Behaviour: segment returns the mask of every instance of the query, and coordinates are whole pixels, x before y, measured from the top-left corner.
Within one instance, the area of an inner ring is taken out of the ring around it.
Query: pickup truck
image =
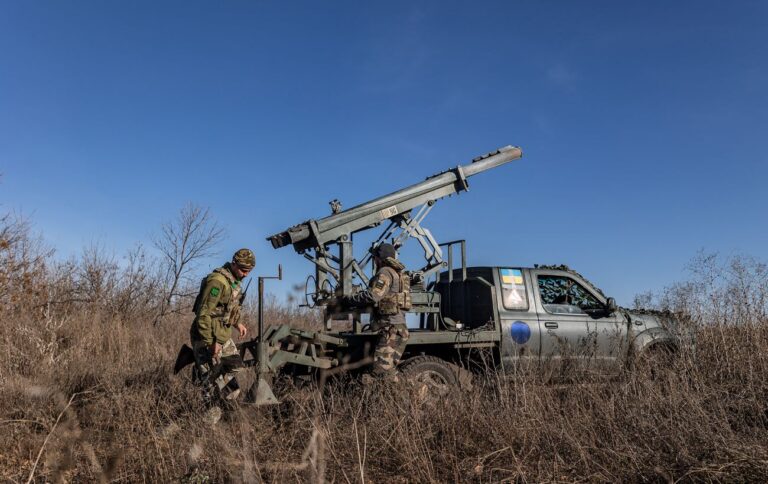
[[[607,375],[614,374],[635,363],[639,358],[658,352],[668,354],[677,351],[680,345],[676,317],[670,313],[628,310],[617,306],[614,298],[608,297],[581,275],[565,266],[539,266],[529,268],[511,267],[472,267],[442,273],[433,290],[440,296],[440,313],[421,315],[419,329],[413,329],[402,365],[405,370],[416,365],[407,358],[430,356],[455,363],[456,350],[464,348],[488,348],[493,356],[493,361],[503,369],[538,369],[551,376],[586,372]],[[453,336],[452,342],[446,343],[445,332]]]
[[[507,267],[467,267],[445,271],[427,288],[416,278],[410,289],[419,326],[411,329],[408,343],[398,368],[404,375],[432,386],[471,384],[472,375],[467,369],[491,366],[506,371],[532,370],[540,372],[549,381],[584,375],[611,376],[649,355],[675,353],[680,346],[676,317],[670,313],[628,310],[617,306],[615,301],[579,274],[565,266]],[[367,371],[366,358],[370,361],[378,334],[369,330],[364,317],[350,317],[354,327],[340,330],[311,331],[294,328],[287,324],[269,327],[265,335],[268,368],[272,374],[285,373],[301,378],[317,375],[317,371],[343,367],[352,373]],[[251,346],[246,343],[239,346],[244,357]],[[256,354],[252,350],[253,356],[246,364],[256,365]]]

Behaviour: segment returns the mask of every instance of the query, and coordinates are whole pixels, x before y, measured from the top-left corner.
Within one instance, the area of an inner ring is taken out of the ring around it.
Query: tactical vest
[[[410,289],[410,278],[402,269],[398,270],[390,266],[384,266],[381,271],[387,271],[391,276],[393,281],[388,293],[381,298],[377,305],[379,315],[387,316],[397,314],[401,311],[406,311],[411,309],[412,305]]]
[[[221,318],[225,325],[229,325],[229,320],[233,310],[239,303],[239,296],[241,288],[239,283],[229,271],[222,267],[216,269],[210,274],[201,280],[199,291],[193,306],[193,312],[197,314],[205,296],[204,292],[210,279],[216,280],[223,285],[231,287],[231,295],[228,301],[219,301],[216,307],[211,314],[211,318]]]

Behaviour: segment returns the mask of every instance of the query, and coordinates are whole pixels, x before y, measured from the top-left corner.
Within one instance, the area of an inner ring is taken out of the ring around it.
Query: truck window
[[[538,284],[541,300],[545,310],[554,314],[583,314],[590,310],[601,309],[603,306],[590,292],[577,282],[569,277],[563,276],[538,275]]]
[[[500,268],[500,274],[503,304],[506,309],[513,310],[528,310],[528,302],[525,284],[523,278],[522,269]]]

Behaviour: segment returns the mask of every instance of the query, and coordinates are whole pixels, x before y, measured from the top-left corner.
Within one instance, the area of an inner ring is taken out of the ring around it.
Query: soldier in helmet
[[[380,334],[374,353],[373,371],[375,375],[395,377],[395,369],[402,356],[409,337],[409,332],[406,325],[405,311],[411,308],[410,279],[404,271],[405,267],[397,258],[395,248],[390,244],[384,243],[375,248],[373,252],[376,274],[370,281],[367,289],[344,299],[342,303],[349,306],[373,305],[374,309],[371,320],[371,329]]]
[[[232,329],[237,329],[241,339],[247,335],[247,328],[238,318],[242,287],[241,282],[255,266],[255,255],[250,249],[244,248],[235,252],[231,261],[216,269],[202,280],[199,293],[194,305],[195,318],[190,330],[195,362],[196,378],[204,387],[205,396],[209,399],[219,397],[225,400],[235,400],[240,393],[235,374],[242,366],[242,361],[231,337]],[[220,416],[220,409],[217,415],[211,418],[216,421]]]

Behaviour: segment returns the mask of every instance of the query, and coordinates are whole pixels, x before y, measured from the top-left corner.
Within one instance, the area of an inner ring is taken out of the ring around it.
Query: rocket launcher
[[[476,174],[492,169],[521,158],[522,152],[519,147],[507,146],[475,158],[468,164],[454,168],[428,178],[424,181],[318,220],[309,220],[267,238],[275,249],[290,245],[298,252],[313,248],[318,248],[330,243],[339,241],[342,237],[379,224],[384,221],[407,213],[419,206],[469,189],[467,179]]]
[[[296,251],[315,264],[316,270],[313,298],[316,304],[322,304],[324,299],[333,295],[351,295],[354,291],[353,280],[356,275],[367,285],[368,278],[362,269],[371,258],[369,250],[359,260],[354,257],[352,243],[352,234],[376,227],[387,221],[388,225],[371,248],[390,240],[397,249],[409,238],[416,238],[424,250],[427,263],[419,272],[426,278],[448,265],[443,259],[442,249],[427,228],[420,224],[436,202],[442,198],[468,190],[468,178],[521,158],[522,150],[518,147],[506,146],[473,159],[470,163],[456,167],[430,177],[421,182],[344,210],[336,199],[331,204],[333,214],[323,218],[308,220],[267,238],[275,249],[291,245]],[[335,280],[338,289],[333,290],[330,280]]]
[[[310,220],[267,238],[275,248],[292,245],[296,251],[315,264],[314,282],[307,284],[308,300],[311,293],[313,304],[326,306],[326,330],[330,330],[330,322],[342,313],[328,305],[331,297],[350,294],[356,289],[352,282],[356,276],[367,285],[368,278],[362,269],[372,256],[368,250],[359,261],[354,258],[352,234],[389,223],[371,248],[390,240],[397,249],[411,237],[416,238],[424,249],[427,265],[418,272],[421,281],[441,269],[451,266],[452,243],[461,243],[463,268],[464,264],[464,240],[440,245],[421,223],[437,200],[467,190],[469,177],[520,158],[523,152],[517,147],[507,146],[474,159],[471,163],[451,169],[428,178],[422,182],[345,210],[337,200],[331,201],[332,215],[316,220]],[[264,326],[262,305],[265,279],[282,279],[282,269],[279,265],[277,277],[259,277],[259,329],[257,338],[237,345],[246,366],[256,367],[257,380],[248,392],[247,401],[261,405],[278,403],[271,387],[271,380],[285,365],[321,371],[359,366],[359,361],[349,366],[338,355],[351,356],[352,346],[371,343],[370,339],[355,340],[356,336],[365,337],[359,311],[345,313],[353,316],[354,334],[310,331],[294,328],[287,324]],[[411,312],[433,314],[439,313],[439,294],[421,287],[414,287],[412,274],[411,294],[413,303]],[[448,245],[448,263],[443,260],[441,247]],[[333,288],[331,280],[336,280],[337,288]],[[183,359],[183,350],[178,359]]]

